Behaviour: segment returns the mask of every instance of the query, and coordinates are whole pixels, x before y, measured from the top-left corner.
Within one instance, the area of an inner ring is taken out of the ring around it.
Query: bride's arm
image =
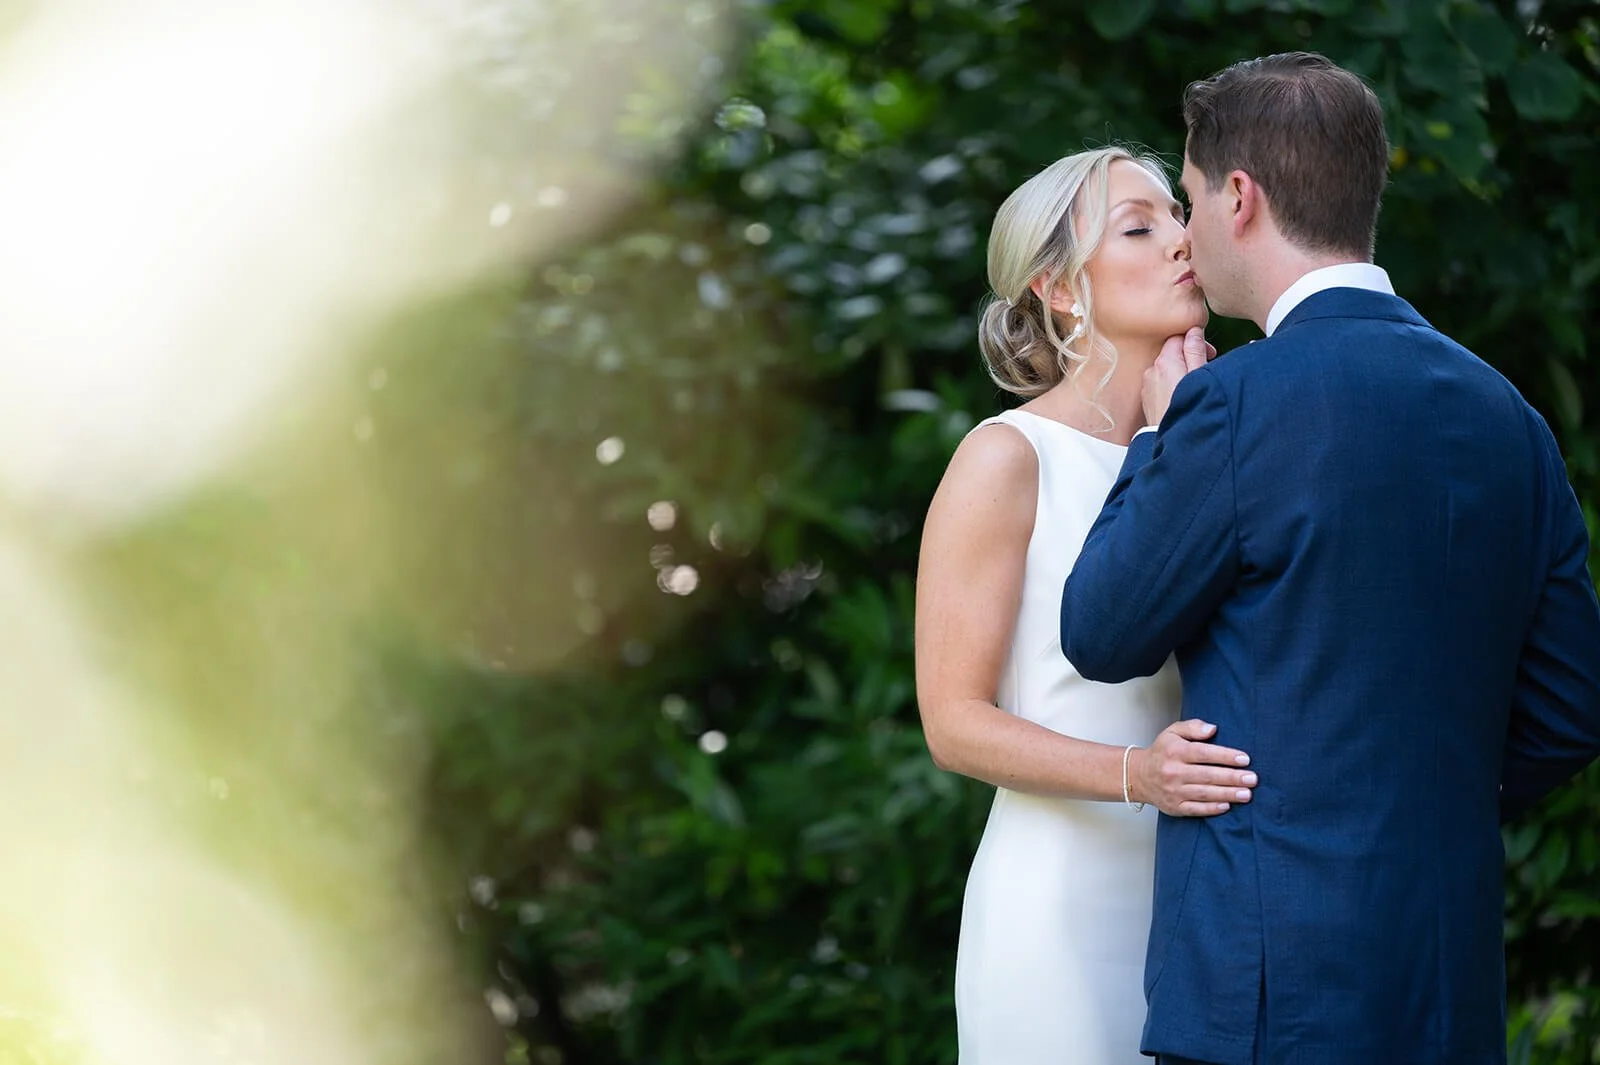
[[[1032,446],[1013,428],[993,425],[973,433],[959,447],[932,502],[924,528],[917,582],[915,640],[917,697],[932,759],[942,768],[1018,791],[1095,800],[1122,801],[1124,749],[1065,736],[997,708],[993,703],[1019,608],[1027,549],[1035,521],[1038,469]],[[1195,741],[1209,735],[1210,727],[1191,720],[1168,728],[1152,747],[1133,750],[1128,765],[1131,798],[1176,814],[1199,815],[1223,812],[1255,778],[1234,767],[1241,753]]]

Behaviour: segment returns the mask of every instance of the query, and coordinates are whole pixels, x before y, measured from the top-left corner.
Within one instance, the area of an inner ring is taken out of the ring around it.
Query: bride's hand
[[[1147,426],[1159,426],[1166,413],[1177,385],[1186,374],[1205,365],[1216,356],[1216,349],[1205,339],[1203,329],[1195,326],[1185,333],[1168,338],[1153,365],[1146,370],[1143,377],[1141,398]]]
[[[1210,816],[1225,812],[1234,804],[1248,802],[1258,778],[1255,773],[1243,768],[1250,761],[1244,752],[1206,742],[1215,734],[1216,726],[1192,719],[1177,722],[1162,731],[1149,746],[1129,752],[1128,789],[1132,801],[1148,803],[1173,816]]]

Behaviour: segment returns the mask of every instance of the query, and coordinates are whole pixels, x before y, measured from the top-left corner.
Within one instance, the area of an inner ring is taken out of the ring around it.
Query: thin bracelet
[[[1142,802],[1135,803],[1131,800],[1128,779],[1128,760],[1132,750],[1137,748],[1138,744],[1131,744],[1125,749],[1122,764],[1122,789],[1124,802],[1137,813],[1143,810],[1146,804]]]

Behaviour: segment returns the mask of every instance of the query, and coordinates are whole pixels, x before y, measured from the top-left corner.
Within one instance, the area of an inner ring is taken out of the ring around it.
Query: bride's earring
[[[1069,310],[1069,314],[1074,318],[1074,325],[1065,342],[1070,344],[1083,335],[1085,326],[1082,304],[1075,301]]]

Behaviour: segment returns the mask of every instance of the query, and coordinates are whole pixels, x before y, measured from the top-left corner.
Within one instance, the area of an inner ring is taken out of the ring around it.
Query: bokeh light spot
[[[696,590],[700,580],[698,572],[693,566],[681,565],[662,570],[660,577],[660,585],[664,591],[681,596],[688,596]]]
[[[673,502],[663,500],[651,504],[647,511],[647,520],[652,530],[662,532],[670,530],[675,526],[677,518],[677,507]]]

